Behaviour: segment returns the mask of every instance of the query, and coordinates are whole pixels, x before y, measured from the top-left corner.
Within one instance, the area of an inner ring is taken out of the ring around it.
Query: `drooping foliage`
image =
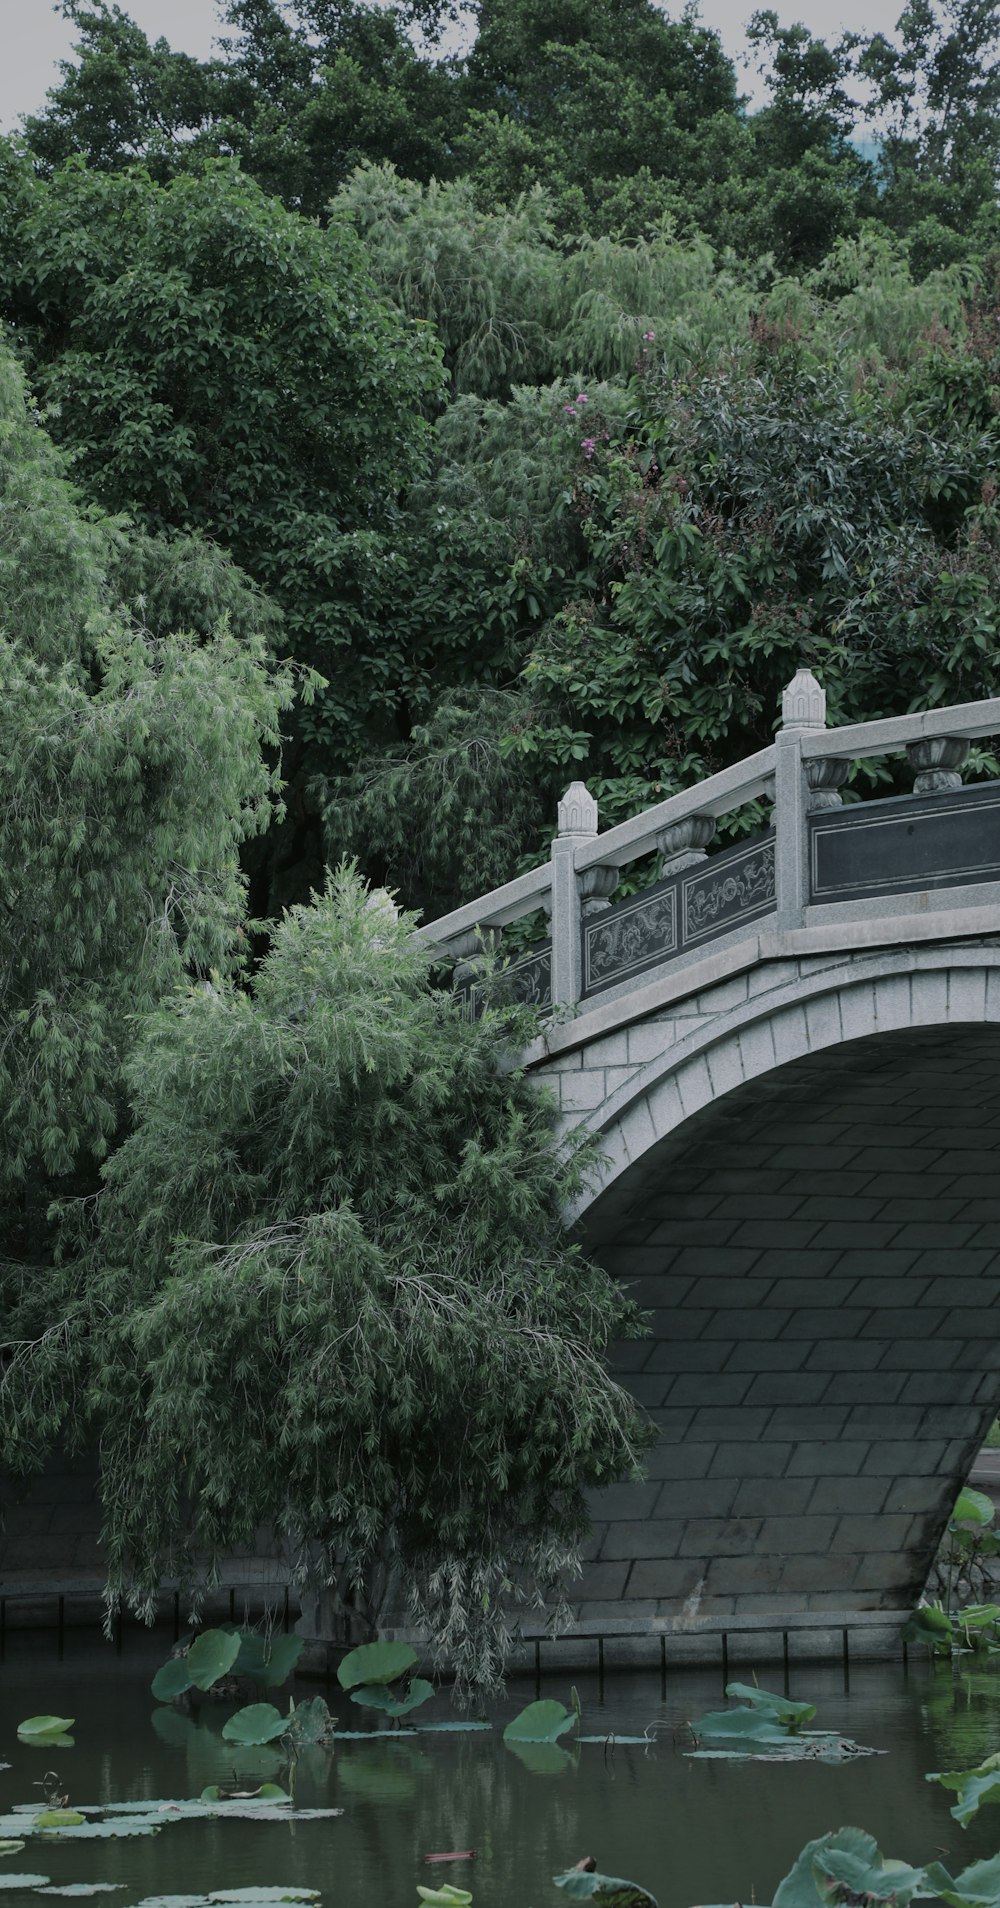
[[[608,1336],[635,1328],[632,1304],[567,1241],[561,1205],[580,1184],[587,1160],[556,1147],[553,1108],[497,1057],[523,1043],[531,1016],[497,1004],[473,1022],[428,982],[428,953],[390,906],[343,869],[320,898],[286,916],[250,991],[223,979],[181,993],[152,1016],[127,1065],[134,1128],[109,1163],[82,1259],[67,1261],[61,1298],[66,1335],[23,1358],[7,1394],[15,1437],[20,1414],[37,1421],[40,1389],[67,1401],[87,1399],[84,1418],[99,1424],[111,1591],[145,1609],[162,1575],[188,1574],[193,1556],[251,1543],[259,1527],[273,1528],[298,1567],[336,1586],[375,1619],[387,1572],[402,1567],[440,1641],[457,1648],[464,1675],[489,1683],[502,1660],[506,1593],[520,1573],[532,1588],[549,1587],[586,1526],[583,1490],[634,1465],[647,1437],[635,1405],[604,1371]]]
[[[0,1073],[5,1135],[0,1168],[0,1226],[15,1291],[48,1256],[47,1201],[61,1186],[83,1186],[122,1128],[125,1112],[122,1068],[138,1016],[186,974],[236,972],[246,954],[246,896],[238,859],[241,844],[267,828],[278,801],[278,774],[262,760],[261,744],[278,745],[280,712],[291,703],[291,676],[268,667],[261,637],[247,624],[237,638],[224,617],[203,636],[151,632],[117,595],[116,578],[132,562],[155,565],[156,547],[83,506],[28,400],[22,376],[6,348],[0,348],[0,717],[2,728],[0,975],[5,1027]]]

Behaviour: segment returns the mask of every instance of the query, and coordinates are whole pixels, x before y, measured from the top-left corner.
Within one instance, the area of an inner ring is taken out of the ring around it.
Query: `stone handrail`
[[[910,745],[921,740],[959,737],[971,740],[1000,733],[1000,697],[946,708],[925,711],[805,734],[802,738],[803,757],[830,757],[838,759],[858,759],[866,756],[902,752]]]
[[[531,870],[481,897],[418,929],[418,935],[444,951],[461,954],[471,951],[455,943],[473,942],[478,930],[502,927],[546,905],[551,892],[552,868],[551,861]]]
[[[782,696],[782,723],[772,745],[600,834],[597,805],[583,783],[572,783],[559,805],[559,828],[548,862],[418,930],[426,942],[463,961],[497,939],[500,928],[543,907],[551,918],[551,948],[534,957],[532,983],[538,986],[538,959],[544,960],[551,1003],[571,1007],[596,986],[631,984],[641,964],[683,957],[705,933],[748,933],[762,912],[771,912],[779,929],[802,927],[811,900],[824,894],[809,860],[822,822],[824,855],[842,851],[845,835],[829,849],[830,832],[853,826],[856,808],[833,817],[851,760],[905,751],[915,772],[914,795],[954,798],[972,739],[1000,734],[1000,698],[827,729],[824,691],[808,669],[801,668]],[[654,929],[640,919],[643,900],[619,903],[614,912],[614,935],[627,912],[630,936],[653,933],[652,954],[624,964],[610,980],[606,928],[593,919],[607,911],[625,865],[657,850],[661,860],[661,917]],[[733,848],[709,859],[705,851],[715,831],[715,819],[763,795],[773,802],[772,833],[756,837],[755,861]],[[744,888],[747,899],[727,915],[719,902],[719,881]],[[598,982],[592,958],[602,939],[604,971]],[[690,918],[690,932],[679,916],[684,909]],[[699,925],[711,913],[710,929]]]
[[[685,790],[681,791],[600,835],[591,843],[577,850],[575,864],[578,872],[608,861],[620,866],[655,850],[663,830],[695,815],[720,816],[764,794],[772,794],[776,762],[775,744],[771,744],[763,750]]]

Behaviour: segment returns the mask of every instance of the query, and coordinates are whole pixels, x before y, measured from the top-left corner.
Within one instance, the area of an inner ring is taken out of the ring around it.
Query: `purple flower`
[[[644,334],[644,340],[647,342],[652,342],[655,338],[655,331],[652,329],[648,329]]]
[[[595,440],[592,438],[583,439],[581,447],[588,461],[593,457],[595,449]]]
[[[574,404],[566,402],[563,406],[564,413],[572,417],[576,417],[577,413]]]
[[[588,397],[586,393],[580,393],[575,400],[576,404],[586,404],[588,401]]]

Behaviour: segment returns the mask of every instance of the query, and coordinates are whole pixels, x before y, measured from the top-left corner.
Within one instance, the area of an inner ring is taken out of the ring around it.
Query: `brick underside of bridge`
[[[698,1618],[901,1609],[918,1597],[957,1487],[967,1473],[1000,1394],[1000,1258],[995,1247],[1000,1209],[1000,1026],[969,1025],[877,1035],[795,1061],[722,1097],[651,1149],[588,1214],[585,1235],[605,1265],[652,1314],[649,1338],[617,1348],[616,1367],[660,1428],[645,1483],[618,1485],[596,1497],[587,1568],[572,1601],[582,1625]]]

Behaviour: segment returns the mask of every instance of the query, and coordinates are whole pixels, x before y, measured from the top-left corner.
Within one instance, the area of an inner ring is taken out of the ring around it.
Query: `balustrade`
[[[1000,906],[1000,782],[963,787],[961,774],[974,739],[1000,734],[1000,698],[828,730],[824,690],[808,668],[802,666],[782,694],[782,723],[771,746],[601,834],[596,802],[582,782],[571,783],[559,805],[558,828],[547,863],[419,930],[423,937],[457,962],[456,986],[473,988],[482,954],[500,948],[505,925],[544,908],[550,917],[551,941],[516,960],[509,969],[516,992],[536,1003],[568,1009],[593,996],[625,991],[656,966],[697,961],[707,945],[761,931],[769,916],[776,932],[793,931],[818,921],[900,909],[901,895],[926,906],[936,891],[976,890],[976,903]],[[842,791],[855,761],[905,752],[915,776],[912,795],[844,802]],[[771,826],[710,853],[718,818],[762,798],[772,803]],[[659,878],[653,886],[617,903],[612,900],[624,869],[653,851],[659,855]]]

